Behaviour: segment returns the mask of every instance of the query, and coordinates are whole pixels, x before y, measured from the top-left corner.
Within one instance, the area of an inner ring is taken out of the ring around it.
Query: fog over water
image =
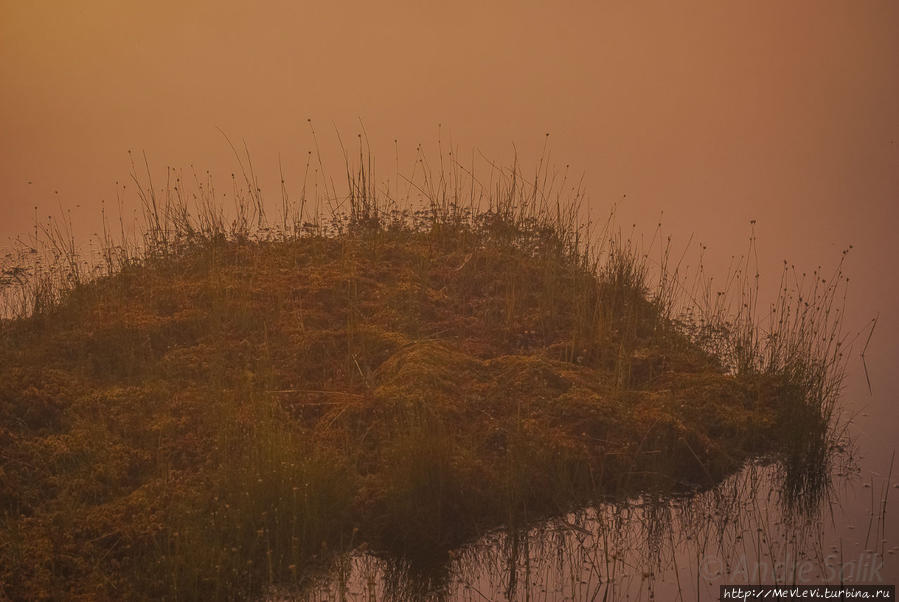
[[[843,409],[859,452],[860,475],[837,485],[840,501],[828,537],[852,546],[869,509],[872,490],[881,492],[899,436],[899,276],[895,267],[899,244],[899,4],[891,0],[838,1],[534,2],[178,2],[124,3],[101,0],[0,2],[0,248],[34,229],[34,220],[71,210],[76,232],[84,240],[99,229],[101,201],[115,208],[118,182],[129,181],[129,149],[147,156],[155,177],[163,180],[166,166],[211,170],[227,184],[236,160],[221,132],[249,148],[268,202],[278,207],[280,160],[289,186],[299,187],[313,141],[308,120],[315,126],[326,167],[339,181],[344,171],[336,132],[352,147],[364,125],[382,180],[410,170],[418,144],[435,151],[438,140],[468,156],[476,151],[503,164],[516,154],[526,169],[537,161],[549,135],[550,161],[583,180],[591,215],[600,220],[616,202],[619,225],[651,238],[660,220],[677,247],[706,244],[706,269],[722,274],[731,257],[745,252],[754,219],[763,297],[774,293],[785,258],[801,271],[834,267],[851,244],[845,268],[850,280],[845,326],[847,333],[863,332],[851,358]],[[899,467],[893,470],[886,549],[899,544]],[[858,353],[873,317],[879,317],[866,354],[870,393]],[[899,560],[892,553],[880,573],[886,583],[899,581]],[[122,194],[127,213],[138,205],[131,188]]]

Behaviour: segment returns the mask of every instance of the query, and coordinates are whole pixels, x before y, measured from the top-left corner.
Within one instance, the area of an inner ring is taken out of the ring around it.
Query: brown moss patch
[[[374,549],[423,557],[440,553],[495,526],[520,524],[602,499],[647,491],[675,492],[715,482],[753,456],[776,453],[785,438],[779,422],[802,411],[783,383],[761,377],[737,379],[724,373],[715,359],[687,341],[644,294],[642,283],[598,276],[549,234],[532,234],[512,243],[489,228],[451,236],[441,231],[378,230],[335,238],[303,238],[279,243],[212,240],[78,288],[53,311],[4,325],[0,347],[0,591],[13,598],[225,597],[256,591],[267,583],[298,583],[337,552],[364,542]]]

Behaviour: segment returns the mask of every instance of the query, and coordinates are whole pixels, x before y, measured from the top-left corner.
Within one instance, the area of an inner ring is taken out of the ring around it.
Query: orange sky
[[[12,1],[0,0],[0,243],[32,227],[34,204],[42,215],[57,212],[55,191],[86,231],[98,228],[98,201],[115,197],[114,181],[128,179],[128,149],[145,150],[155,166],[194,164],[229,174],[235,163],[217,127],[248,143],[270,197],[277,197],[276,160],[281,154],[288,174],[299,176],[311,142],[305,118],[313,118],[327,145],[335,146],[334,125],[349,138],[363,120],[377,155],[391,163],[394,137],[408,157],[418,142],[435,144],[438,126],[463,149],[477,148],[500,160],[509,157],[513,142],[524,159],[534,161],[548,131],[554,159],[584,173],[589,200],[599,211],[627,193],[621,212],[624,223],[638,222],[650,232],[662,210],[667,230],[684,243],[693,232],[719,258],[742,252],[751,219],[757,219],[763,269],[776,275],[785,256],[806,267],[835,264],[843,246],[856,245],[848,268],[854,282],[851,307],[858,322],[882,311],[879,341],[883,378],[899,390],[891,367],[898,359],[899,320],[891,316],[899,290],[894,264],[899,248],[894,232],[899,218],[899,4],[893,0],[808,0],[641,2],[629,0],[594,2],[235,2]]]

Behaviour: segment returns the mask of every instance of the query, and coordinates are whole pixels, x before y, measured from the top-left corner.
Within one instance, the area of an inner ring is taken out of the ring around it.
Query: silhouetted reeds
[[[766,323],[758,319],[758,293],[748,259],[716,291],[700,272],[691,290],[676,265],[653,274],[644,251],[618,232],[611,217],[599,227],[584,219],[582,186],[540,160],[533,174],[489,164],[485,175],[440,147],[437,167],[421,149],[404,186],[381,186],[363,137],[357,159],[346,161],[346,194],[339,195],[318,154],[309,154],[301,190],[293,195],[282,173],[279,220],[271,225],[249,153],[233,145],[240,169],[232,178],[233,208],[224,209],[210,175],[167,170],[165,184],[157,187],[146,159],[132,164],[132,184],[140,201],[141,223],[133,235],[121,218],[116,236],[104,210],[95,254],[81,257],[69,217],[39,223],[2,268],[3,312],[0,352],[0,447],[2,458],[0,573],[10,597],[131,594],[174,599],[238,598],[277,586],[299,587],[360,543],[377,552],[439,565],[449,551],[499,524],[517,528],[609,497],[685,491],[715,483],[756,455],[782,456],[798,475],[806,462],[825,462],[844,358],[839,306],[842,276],[800,278],[789,270]],[[816,486],[793,479],[800,495]]]

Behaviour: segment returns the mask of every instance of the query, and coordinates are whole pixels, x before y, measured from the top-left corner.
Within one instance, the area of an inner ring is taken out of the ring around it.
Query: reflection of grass
[[[375,190],[368,170],[349,175],[349,213],[309,224],[285,195],[280,228],[268,229],[251,170],[230,226],[203,183],[196,206],[189,207],[177,185],[163,192],[141,187],[147,224],[141,245],[103,235],[101,274],[92,273],[77,259],[68,223],[42,229],[52,257],[49,265],[4,270],[8,314],[0,343],[1,577],[10,597],[89,595],[187,598],[238,597],[274,584],[301,584],[341,550],[363,543],[377,550],[440,562],[448,550],[496,524],[521,524],[608,496],[644,491],[672,492],[716,481],[755,454],[783,451],[805,431],[821,434],[828,420],[820,386],[834,365],[818,371],[817,352],[801,345],[821,330],[790,330],[798,344],[758,345],[744,313],[734,322],[699,320],[686,330],[669,318],[671,289],[649,291],[645,261],[631,244],[612,235],[594,239],[575,222],[576,208],[552,201],[546,173],[527,186],[517,171],[498,175],[499,185],[463,198],[453,169],[412,184],[428,201],[419,211],[402,211]],[[756,346],[746,361],[746,339]]]
[[[827,548],[828,535],[821,528],[821,514],[800,516],[782,513],[784,509],[770,493],[777,479],[775,468],[750,465],[707,490],[681,497],[643,495],[635,499],[615,501],[567,513],[521,529],[499,529],[454,554],[451,579],[431,587],[447,599],[464,599],[468,587],[474,587],[486,599],[565,599],[570,600],[715,599],[719,585],[747,580],[783,584],[823,582],[839,583],[839,575],[832,570],[840,560],[840,548]],[[406,572],[405,590],[422,581],[417,574]],[[357,559],[355,585],[365,588],[359,574],[368,568]],[[423,597],[406,594],[403,587],[395,588],[400,594],[392,599],[415,600]],[[845,556],[851,569],[859,558]]]

